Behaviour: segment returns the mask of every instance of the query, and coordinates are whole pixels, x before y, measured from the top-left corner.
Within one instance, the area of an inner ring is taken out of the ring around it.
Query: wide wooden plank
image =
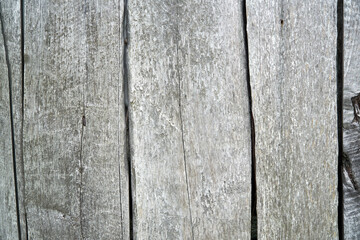
[[[24,128],[24,152],[28,230],[30,239],[117,239],[128,236],[127,190],[124,149],[125,136],[122,81],[122,43],[121,39],[123,6],[119,1],[92,1],[88,2],[70,1],[52,1],[33,0],[25,2],[25,105]]]
[[[181,121],[179,101],[179,77],[177,71],[177,1],[153,1],[131,0],[129,4],[129,25],[130,35],[128,52],[130,111],[130,132],[133,193],[134,227],[134,238],[139,239],[191,239],[191,228],[182,139]]]
[[[158,239],[209,239],[250,238],[250,171],[251,153],[249,106],[246,84],[246,70],[242,26],[241,5],[236,1],[231,1],[226,4],[216,2],[204,4],[200,1],[150,1],[129,1],[130,44],[128,57],[129,62],[130,131],[134,197],[134,236],[139,239],[153,238]]]
[[[4,25],[3,4],[0,2],[0,79],[0,153],[0,239],[18,239],[18,232],[17,213],[16,204],[15,183],[13,163],[13,152],[11,120],[9,86],[9,81],[11,81],[11,75],[8,53],[8,47],[4,45],[7,44],[4,34]]]
[[[185,160],[186,161],[194,239],[250,239],[251,205],[251,133],[246,73],[246,63],[245,48],[243,36],[243,18],[242,11],[243,1],[229,0],[224,2],[220,0],[210,1],[197,1],[183,0],[178,9],[179,32],[179,70],[181,89],[180,101],[183,125]]]
[[[360,239],[360,150],[359,152],[360,144],[360,73],[360,2],[355,0],[344,0],[344,74],[343,107],[343,141],[344,183],[343,187],[344,193],[344,225],[345,239]]]
[[[336,1],[284,1],[256,0],[247,2],[250,72],[256,139],[256,159],[258,239],[338,239],[337,217],[338,195],[337,162],[338,156],[336,90],[336,48],[337,30]]]

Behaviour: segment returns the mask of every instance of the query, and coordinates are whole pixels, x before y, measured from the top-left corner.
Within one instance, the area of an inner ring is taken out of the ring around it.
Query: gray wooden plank
[[[189,239],[191,235],[191,229],[183,150],[179,101],[179,82],[177,71],[177,1],[151,1],[133,0],[128,2],[130,31],[130,37],[128,53],[129,66],[130,130],[133,194],[134,226],[134,239]]]
[[[126,207],[122,206],[122,186],[126,180],[124,166],[124,121],[122,89],[121,22],[123,6],[117,1],[102,2],[98,1],[85,2],[73,1],[49,1],[33,0],[25,2],[25,103],[24,126],[24,148],[26,204],[29,234],[30,239],[97,239],[101,238],[114,239],[125,237],[128,218]]]
[[[242,37],[240,3],[232,1],[227,4],[216,2],[204,4],[199,1],[168,1],[129,1],[130,33],[129,58],[130,116],[130,129],[134,198],[134,229],[135,237],[141,239],[153,238],[158,239],[207,239],[246,238],[250,237],[250,127],[245,71],[245,55]]]
[[[86,59],[87,75],[84,84],[84,99],[86,124],[83,128],[82,153],[83,164],[82,205],[84,239],[127,239],[129,235],[128,182],[126,161],[124,153],[125,149],[125,120],[123,90],[122,62],[123,56],[122,26],[123,8],[123,2],[117,0],[105,1],[91,1],[85,5],[86,11]]]
[[[337,160],[338,156],[336,90],[336,44],[337,30],[336,1],[274,1],[259,0],[255,1],[247,1],[250,71],[256,138],[256,159],[258,234],[258,239],[338,239],[337,213],[338,197]]]
[[[184,0],[179,7],[178,16],[180,25],[179,30],[179,72],[181,84],[181,97],[180,102],[183,122],[185,158],[187,171],[194,239],[250,239],[251,205],[251,134],[246,73],[246,61],[243,34],[243,20],[242,9],[243,1],[232,0],[224,1],[219,0],[211,1],[194,1]]]
[[[0,144],[0,208],[0,239],[18,239],[18,229],[16,205],[15,182],[14,178],[12,140],[10,107],[9,84],[10,79],[9,72],[10,65],[7,58],[8,48],[4,46],[7,42],[3,34],[4,30],[3,18],[4,20],[3,11],[3,4],[0,2],[0,82]]]
[[[343,102],[343,141],[344,181],[343,185],[344,195],[344,227],[345,239],[360,239],[360,153],[359,149],[360,143],[360,123],[358,118],[360,115],[359,111],[360,97],[358,97],[360,93],[360,17],[360,2],[353,0],[344,0],[344,79]]]
[[[19,202],[20,223],[22,238],[26,238],[26,226],[24,200],[23,166],[22,151],[22,72],[21,37],[21,15],[20,8],[21,0],[12,1],[14,0],[3,0],[1,3],[3,22],[3,28],[5,36],[9,60],[10,73],[12,80],[12,104],[13,112],[14,130],[15,152],[17,183]]]

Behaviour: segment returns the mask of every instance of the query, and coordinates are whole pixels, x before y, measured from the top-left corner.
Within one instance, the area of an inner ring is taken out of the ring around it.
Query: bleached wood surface
[[[97,239],[101,238],[112,239],[126,238],[128,231],[127,187],[124,150],[125,136],[122,79],[122,57],[121,28],[123,5],[118,1],[90,1],[86,2],[72,1],[42,1],[32,0],[25,2],[25,83],[24,150],[26,206],[29,237],[33,239]]]
[[[226,1],[194,1],[186,0],[180,2],[178,11],[179,33],[178,53],[180,88],[180,102],[183,127],[183,138],[188,180],[194,239],[250,239],[251,197],[251,135],[248,91],[247,87],[245,46],[243,36],[243,18],[242,11],[243,1],[230,0]]]
[[[335,1],[275,1],[257,0],[247,2],[250,72],[256,139],[256,159],[258,234],[258,239],[338,239],[337,215],[338,195],[337,163],[338,157],[336,91],[337,87],[336,76],[337,5]]]
[[[18,229],[16,205],[15,187],[15,183],[13,163],[13,158],[11,126],[10,102],[9,89],[9,82],[11,78],[11,69],[9,72],[10,64],[6,55],[8,50],[5,46],[4,30],[4,26],[3,22],[4,18],[2,11],[3,4],[1,4],[0,32],[0,126],[1,124],[0,131],[0,238],[9,239],[18,239]]]
[[[24,1],[25,67],[24,90],[22,86],[20,1],[2,0],[1,5],[2,17],[0,38],[0,239],[16,239],[20,228],[23,240],[27,230],[30,239],[130,239],[132,213],[134,239],[250,239],[251,173],[251,134],[246,72],[242,1],[160,0],[150,1],[128,0],[129,36],[124,40],[123,18],[126,1],[54,1],[34,0]],[[258,239],[338,239],[337,212],[337,162],[336,55],[336,1],[275,1],[257,0],[247,2],[248,37],[253,110],[255,116],[258,208]],[[350,123],[355,118],[351,99],[360,92],[357,85],[358,25],[359,6],[355,0],[345,0],[344,150],[348,160],[345,166],[345,239],[357,239],[359,214],[358,199],[359,167],[357,163],[358,123]],[[9,68],[11,74],[16,168],[19,200],[20,226],[17,224],[9,94]],[[124,98],[127,79],[129,84],[129,115],[130,151],[127,153]],[[132,186],[129,190],[129,166]],[[25,94],[22,110],[22,90]],[[130,152],[131,167],[127,162]],[[127,62],[124,66],[124,48]],[[132,194],[132,210],[129,199]]]
[[[245,71],[246,67],[242,28],[241,4],[236,1],[228,1],[225,5],[219,2],[205,3],[201,1],[154,1],[150,2],[138,1],[129,1],[130,25],[129,65],[130,71],[130,125],[134,187],[135,232],[137,238],[225,239],[233,237],[240,238],[250,238],[250,166],[251,158],[250,125]]]

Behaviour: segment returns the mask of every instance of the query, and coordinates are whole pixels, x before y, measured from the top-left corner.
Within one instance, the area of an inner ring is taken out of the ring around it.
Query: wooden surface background
[[[337,79],[338,48],[338,1],[241,0],[212,1],[194,0],[144,1],[138,0],[110,1],[0,0],[0,239],[295,239],[342,239],[342,228],[346,239],[360,239],[360,181],[359,140],[360,128],[359,39],[360,6],[357,0],[344,0],[344,44],[343,48],[344,66],[343,79]],[[344,199],[339,200],[338,157],[339,153],[343,162]],[[337,84],[343,80],[343,108],[337,106]],[[338,138],[338,109],[343,109],[343,140]],[[344,222],[338,222],[338,204],[343,205]],[[339,152],[339,143],[343,145],[344,152]]]

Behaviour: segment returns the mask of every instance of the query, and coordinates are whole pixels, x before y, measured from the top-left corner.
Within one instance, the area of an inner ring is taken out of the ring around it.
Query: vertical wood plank
[[[83,236],[87,239],[116,239],[128,237],[128,193],[127,172],[125,166],[125,130],[122,67],[122,54],[123,50],[122,31],[123,1],[113,0],[105,2],[98,0],[85,3],[86,19],[86,78],[83,84],[83,102],[84,106],[83,113],[87,124],[83,127],[82,150],[82,165],[81,208],[83,227]]]
[[[3,18],[4,20],[3,11],[3,5],[1,2],[0,7],[0,50],[0,126],[1,124],[0,133],[0,200],[0,239],[18,239],[18,229],[17,216],[16,203],[15,184],[13,162],[12,138],[10,106],[9,85],[9,81],[11,81],[11,76],[10,65],[8,61],[9,59],[7,55],[8,47],[4,45],[8,43],[5,40]]]
[[[179,101],[179,81],[177,71],[177,1],[153,1],[131,0],[129,4],[130,44],[128,52],[129,66],[130,125],[130,131],[132,170],[134,219],[134,238],[139,239],[191,239],[191,229],[185,172]]]
[[[127,199],[123,192],[123,185],[127,185],[125,174],[124,139],[125,141],[122,80],[122,47],[121,40],[123,7],[119,1],[102,2],[98,1],[83,2],[75,1],[46,1],[33,0],[25,2],[25,104],[24,147],[27,211],[29,235],[30,239],[101,239],[117,239],[128,236],[128,213],[126,209]]]
[[[343,103],[343,145],[344,181],[343,185],[344,195],[344,225],[345,239],[360,239],[360,150],[359,152],[360,144],[360,83],[360,1],[346,0],[344,2],[344,80]]]
[[[135,237],[141,239],[151,238],[162,239],[203,239],[250,238],[250,166],[251,158],[250,123],[246,82],[245,54],[243,40],[241,6],[237,1],[230,1],[226,4],[216,2],[203,4],[199,1],[150,1],[129,1],[130,31],[129,59],[130,121],[131,154],[133,170],[134,208],[134,225]]]
[[[3,23],[4,37],[7,48],[7,53],[9,60],[9,67],[11,78],[12,103],[13,117],[15,152],[16,172],[18,201],[19,207],[21,235],[22,238],[26,238],[26,222],[25,218],[24,195],[23,161],[22,154],[22,63],[21,40],[21,0],[3,0],[1,3],[1,11]]]
[[[194,239],[250,239],[251,205],[251,133],[246,72],[246,61],[243,31],[242,1],[229,0],[225,1],[193,1],[183,0],[179,7],[179,39],[181,95],[180,103],[181,107],[184,134],[184,147],[187,170]]]
[[[337,140],[336,43],[337,32],[336,25],[336,1],[274,1],[259,0],[247,2],[250,70],[256,138],[256,168],[258,207],[258,239],[338,239],[337,214],[338,199],[337,188],[338,183],[337,170],[338,144]]]

